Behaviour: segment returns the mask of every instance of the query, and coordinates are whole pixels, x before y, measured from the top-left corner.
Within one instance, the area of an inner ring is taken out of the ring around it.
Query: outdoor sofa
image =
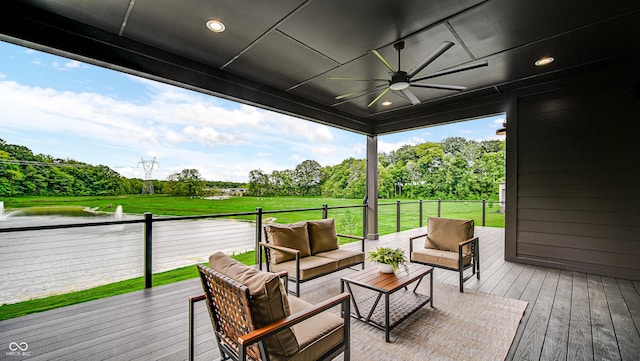
[[[365,262],[364,237],[339,234],[336,233],[334,218],[305,221],[289,224],[271,224],[264,226],[265,242],[260,243],[266,257],[266,267],[269,272],[287,272],[290,280],[295,283],[295,295],[300,296],[300,283],[326,275],[336,271],[355,266],[361,264],[363,269]],[[353,251],[340,248],[337,236],[359,240],[361,244],[361,251]]]

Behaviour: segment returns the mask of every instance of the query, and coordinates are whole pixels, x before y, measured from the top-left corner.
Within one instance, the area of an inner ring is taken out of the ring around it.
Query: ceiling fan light
[[[401,81],[399,82],[397,82],[390,84],[390,88],[395,91],[398,91],[406,89],[410,86],[410,84],[409,82]]]
[[[393,104],[392,102],[387,100],[387,101],[382,102],[381,105],[384,106],[389,106]]]
[[[222,22],[218,20],[213,19],[208,21],[207,21],[206,25],[209,30],[213,32],[219,33],[224,31],[226,27],[225,26]]]

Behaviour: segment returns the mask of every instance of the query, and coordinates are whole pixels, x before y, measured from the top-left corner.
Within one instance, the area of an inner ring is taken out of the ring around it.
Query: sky
[[[293,169],[305,160],[315,160],[323,166],[335,165],[350,157],[366,159],[366,136],[359,134],[177,87],[0,41],[0,138],[11,144],[26,146],[35,153],[97,165],[106,165],[127,178],[144,178],[144,170],[140,162],[155,159],[157,163],[152,172],[152,178],[161,179],[187,168],[196,168],[205,180],[247,182],[249,171],[259,169],[266,173],[276,170]],[[378,151],[388,153],[406,144],[413,145],[428,141],[438,142],[448,137],[463,137],[471,140],[504,139],[494,134],[504,121],[504,115],[378,136]]]

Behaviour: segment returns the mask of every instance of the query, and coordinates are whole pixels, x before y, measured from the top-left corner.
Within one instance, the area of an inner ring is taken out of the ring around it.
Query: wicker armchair
[[[479,238],[474,236],[474,220],[469,220],[429,217],[427,224],[427,233],[410,237],[410,261],[444,269],[455,271],[459,273],[460,293],[464,292],[464,283],[474,275],[480,280],[479,253]],[[426,237],[424,247],[414,247],[414,239]],[[465,276],[464,271],[471,268],[471,274]]]
[[[331,298],[314,306],[286,293],[279,276],[286,276],[255,270],[220,253],[209,258],[213,269],[197,264],[205,295],[190,300],[205,299],[222,359],[245,360],[330,360],[344,352],[344,360],[350,360],[350,296],[346,293]],[[340,317],[324,311],[341,305],[344,317]],[[193,333],[190,329],[190,358],[193,358]]]

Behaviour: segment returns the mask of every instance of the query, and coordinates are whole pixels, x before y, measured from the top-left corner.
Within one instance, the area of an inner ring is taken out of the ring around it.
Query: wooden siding
[[[507,258],[514,261],[558,267],[563,269],[631,279],[640,280],[640,171],[640,148],[637,143],[640,130],[640,100],[629,95],[639,81],[638,76],[610,69],[588,77],[572,79],[517,97],[517,112],[509,117],[509,130],[516,148],[509,151],[517,161],[506,168],[517,173],[507,177],[507,183],[515,181],[515,198],[507,201],[507,207],[515,206],[517,211],[507,214],[516,222],[507,221],[507,227],[515,226],[516,230],[509,239],[515,246],[508,247]]]

